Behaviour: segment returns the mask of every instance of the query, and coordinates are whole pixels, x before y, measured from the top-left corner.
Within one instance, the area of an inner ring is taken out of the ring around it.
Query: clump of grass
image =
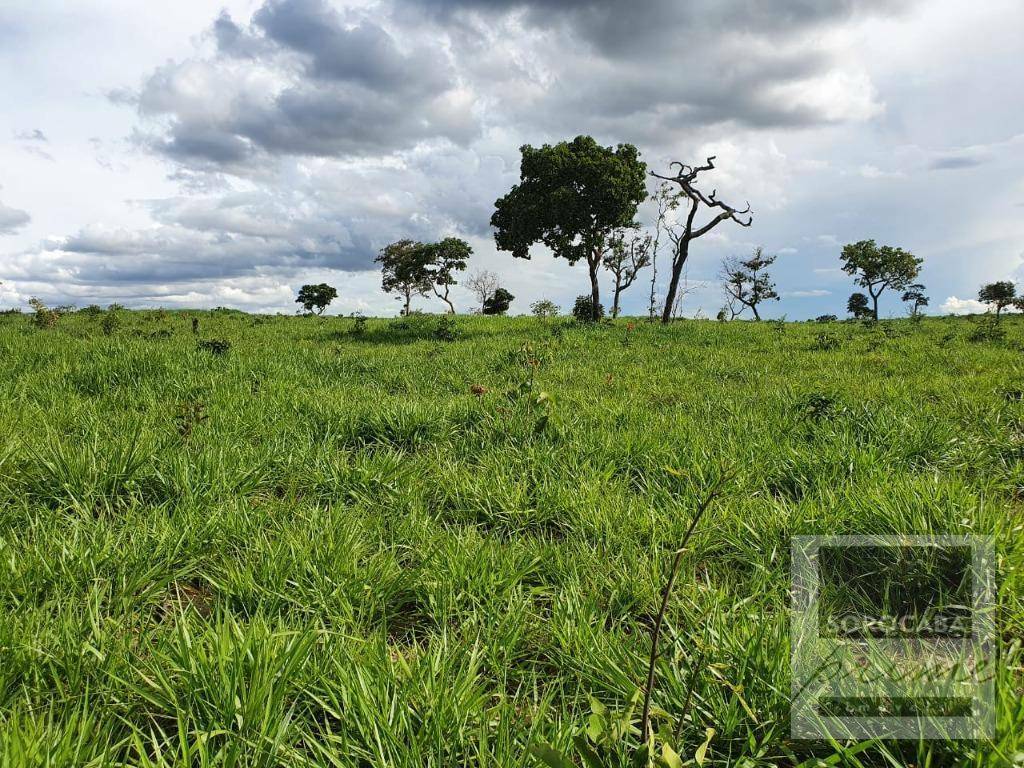
[[[198,342],[197,348],[208,352],[216,356],[225,356],[230,352],[232,344],[228,341],[223,339],[210,339],[208,340],[202,340]]]

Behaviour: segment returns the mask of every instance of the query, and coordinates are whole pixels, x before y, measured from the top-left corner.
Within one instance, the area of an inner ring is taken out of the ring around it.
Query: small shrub
[[[222,356],[227,355],[231,348],[231,344],[229,341],[220,339],[213,339],[209,340],[201,340],[198,344],[198,349],[207,351],[216,356]]]
[[[60,317],[60,313],[55,309],[48,308],[42,301],[34,297],[29,300],[29,304],[33,311],[33,317],[32,322],[39,328],[51,328],[55,326]]]
[[[969,334],[968,339],[973,342],[978,343],[1003,343],[1006,339],[1006,331],[999,322],[997,316],[990,314],[986,314],[977,320],[975,329]]]
[[[349,333],[355,336],[361,336],[365,334],[367,326],[367,318],[361,314],[353,314],[352,317],[354,321],[353,326],[349,329]]]
[[[557,316],[560,308],[553,302],[547,299],[541,299],[531,304],[531,313],[536,317],[543,319]]]
[[[572,312],[576,320],[581,323],[592,323],[601,320],[604,316],[604,309],[601,303],[594,306],[592,297],[589,295],[583,295],[576,298]]]
[[[120,326],[121,322],[120,316],[116,311],[108,310],[103,316],[101,323],[101,328],[105,336],[109,336],[115,333]]]
[[[450,315],[442,315],[438,320],[431,334],[435,340],[448,342],[456,340],[458,336],[458,330],[455,319]]]
[[[99,305],[91,304],[80,310],[80,314],[90,318],[97,318],[104,314],[104,310]]]
[[[826,314],[818,316],[816,319],[815,317],[815,322],[820,323],[832,323],[838,321],[838,317],[833,314]]]

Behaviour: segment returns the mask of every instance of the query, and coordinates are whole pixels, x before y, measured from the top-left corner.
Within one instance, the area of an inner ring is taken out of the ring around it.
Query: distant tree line
[[[634,145],[603,146],[587,135],[572,140],[539,147],[521,146],[520,181],[496,201],[491,221],[496,247],[518,259],[530,259],[533,246],[544,245],[554,258],[586,265],[588,292],[576,300],[572,314],[582,321],[595,321],[604,316],[599,272],[606,271],[611,279],[611,318],[620,316],[623,294],[638,283],[643,271],[650,268],[649,318],[667,323],[680,314],[682,301],[691,290],[686,273],[693,243],[727,222],[746,228],[754,222],[750,205],[731,206],[701,184],[703,174],[715,170],[715,156],[699,165],[671,162],[668,174],[649,171]],[[382,271],[382,288],[401,302],[401,314],[410,315],[414,298],[433,295],[455,313],[451,292],[467,269],[473,250],[466,240],[452,236],[430,243],[402,239],[383,247],[375,259]],[[930,301],[919,278],[924,260],[901,248],[867,239],[845,245],[840,254],[841,267],[859,289],[847,299],[846,312],[855,319],[879,320],[879,301],[886,292],[897,293],[912,317],[919,317]],[[771,272],[778,257],[759,246],[748,257],[730,256],[723,260],[719,273],[725,302],[717,318],[730,321],[748,314],[757,322],[766,303],[781,300]],[[494,272],[479,269],[462,281],[476,298],[478,313],[505,314],[514,298]],[[995,312],[997,320],[1008,306],[1024,309],[1024,296],[1017,296],[1013,282],[997,282],[982,287],[978,298]],[[335,288],[323,284],[303,286],[296,301],[308,312],[320,314],[337,295]],[[656,294],[659,250],[668,248],[666,292],[659,305]],[[656,220],[648,231],[637,220],[638,207],[647,199],[656,206]],[[551,302],[536,302],[534,312],[546,317],[558,309]],[[648,196],[646,184],[649,177],[661,182],[653,195]]]

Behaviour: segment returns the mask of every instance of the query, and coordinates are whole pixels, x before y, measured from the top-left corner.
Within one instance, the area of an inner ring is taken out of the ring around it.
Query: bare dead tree
[[[624,231],[618,231],[609,238],[608,246],[603,257],[603,266],[614,276],[614,294],[612,312],[612,317],[617,318],[619,314],[621,294],[635,282],[641,270],[650,265],[653,239],[650,234],[633,233],[629,235]]]
[[[730,220],[744,227],[751,226],[753,218],[749,203],[741,211],[717,199],[715,190],[706,195],[696,187],[699,174],[703,172],[713,170],[715,157],[711,155],[704,165],[692,166],[677,162],[670,163],[670,168],[677,169],[676,176],[666,176],[651,172],[655,178],[678,185],[679,189],[675,193],[674,204],[669,210],[682,209],[682,221],[665,228],[673,244],[672,270],[661,321],[666,324],[670,321],[683,268],[687,261],[691,242],[708,233],[723,222]],[[698,211],[702,206],[714,214],[710,220],[698,227],[695,223]]]
[[[465,284],[472,292],[481,306],[481,312],[487,299],[491,297],[499,287],[499,277],[496,273],[486,270],[478,270],[467,277]]]
[[[655,320],[659,312],[657,304],[656,291],[656,286],[658,274],[657,261],[666,227],[668,210],[674,205],[675,197],[668,183],[663,182],[655,193],[649,198],[657,205],[657,214],[654,238],[651,249],[651,261],[652,271],[650,283],[649,302],[649,317],[651,321]]]

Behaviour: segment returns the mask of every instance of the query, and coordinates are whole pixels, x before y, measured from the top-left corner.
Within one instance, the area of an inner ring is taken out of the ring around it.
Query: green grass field
[[[386,766],[537,765],[531,743],[566,749],[599,702],[616,712],[628,706],[645,679],[651,627],[667,569],[701,494],[725,466],[736,473],[689,543],[671,604],[654,699],[659,729],[689,764],[713,727],[704,766],[838,765],[997,766],[1024,759],[1022,675],[1024,528],[1024,321],[1007,317],[1004,341],[971,341],[976,323],[956,318],[859,324],[679,322],[667,328],[641,321],[588,328],[530,318],[457,318],[451,340],[436,317],[369,321],[359,334],[352,319],[251,316],[223,311],[200,314],[199,339],[230,341],[227,353],[200,347],[184,313],[124,312],[116,330],[79,312],[41,330],[25,314],[0,316],[0,765],[295,765]],[[792,534],[994,533],[999,557],[998,733],[995,742],[834,744],[789,739],[789,547]]]

